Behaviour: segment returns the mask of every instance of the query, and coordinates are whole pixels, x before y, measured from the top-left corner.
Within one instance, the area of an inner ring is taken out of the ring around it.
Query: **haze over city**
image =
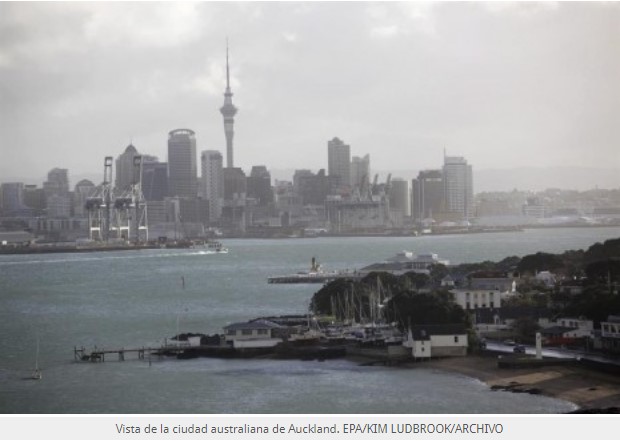
[[[230,81],[238,111],[235,127],[235,164],[247,170],[254,164],[265,164],[277,179],[279,170],[326,168],[328,139],[338,136],[351,146],[352,155],[370,155],[372,172],[400,172],[400,176],[440,165],[445,147],[448,154],[466,157],[477,173],[476,191],[487,189],[483,178],[502,186],[507,175],[496,170],[537,166],[541,177],[555,169],[568,184],[572,175],[574,187],[617,186],[619,129],[616,123],[620,98],[620,61],[615,53],[620,42],[620,5],[615,3],[243,3],[0,3],[0,137],[4,154],[0,174],[5,181],[13,177],[40,183],[51,167],[69,168],[71,175],[90,175],[100,181],[103,156],[120,154],[130,141],[141,151],[166,160],[168,131],[184,126],[196,132],[197,150],[226,150],[220,110],[225,82],[226,37],[230,46]],[[514,175],[514,187],[523,181],[523,172]]]

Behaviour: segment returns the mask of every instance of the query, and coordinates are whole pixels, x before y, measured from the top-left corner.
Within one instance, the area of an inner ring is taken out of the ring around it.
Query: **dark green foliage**
[[[407,329],[410,324],[444,324],[467,323],[467,317],[463,309],[453,301],[452,296],[448,291],[438,291],[433,293],[403,293],[396,296],[389,301],[386,310],[387,320],[391,322],[397,322],[400,329]]]
[[[607,286],[602,285],[590,286],[585,288],[583,293],[572,297],[564,312],[566,315],[575,316],[583,316],[592,320],[597,324],[602,321],[606,321],[608,316],[620,313],[620,295],[611,293]]]
[[[541,271],[550,271],[552,272],[562,267],[563,262],[558,255],[549,253],[537,252],[539,253],[524,256],[518,265],[517,269],[522,273],[534,274]]]
[[[585,267],[585,273],[589,284],[605,284],[609,285],[620,280],[620,258],[611,258],[609,259],[592,262]]]
[[[586,252],[584,257],[587,262],[593,262],[601,260],[606,260],[612,258],[620,258],[620,238],[616,239],[612,239],[608,240],[603,243],[597,243],[588,248]]]
[[[527,343],[531,344],[535,342],[535,334],[540,328],[536,320],[530,317],[520,317],[515,320],[514,326],[514,330],[518,341],[522,343]]]

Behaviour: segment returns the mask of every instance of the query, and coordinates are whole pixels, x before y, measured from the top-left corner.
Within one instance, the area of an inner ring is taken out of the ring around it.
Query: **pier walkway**
[[[105,349],[96,347],[89,351],[82,347],[74,347],[74,360],[77,361],[104,362],[107,356],[113,355],[117,356],[118,361],[125,361],[126,355],[136,355],[138,360],[143,360],[148,357],[150,359],[151,355],[162,356],[175,356],[191,347],[186,343],[178,344],[166,344],[161,346],[155,347],[127,348]]]

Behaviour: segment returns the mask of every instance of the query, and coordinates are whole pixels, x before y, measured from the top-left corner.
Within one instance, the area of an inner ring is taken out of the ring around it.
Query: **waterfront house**
[[[620,315],[609,315],[607,321],[601,323],[601,332],[602,350],[613,353],[620,353]]]
[[[467,354],[468,338],[466,330],[463,325],[455,324],[436,324],[432,325],[416,325],[411,327],[408,333],[407,340],[402,345],[410,349],[413,359],[420,360],[441,357],[464,356]]]
[[[262,319],[252,321],[236,323],[231,324],[224,327],[225,340],[226,344],[234,348],[266,348],[275,346],[283,341],[282,335],[285,333],[286,327],[270,321]]]
[[[580,340],[593,337],[593,321],[580,318],[575,318],[566,317],[562,318],[558,318],[555,322],[552,322],[553,326],[547,327],[541,330],[541,334],[543,338],[543,343],[547,345],[568,345],[577,343]]]

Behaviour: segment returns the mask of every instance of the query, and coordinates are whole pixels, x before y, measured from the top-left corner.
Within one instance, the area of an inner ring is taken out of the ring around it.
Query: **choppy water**
[[[426,369],[363,367],[342,359],[323,362],[295,361],[200,359],[181,361],[132,361],[89,364],[73,363],[73,346],[132,347],[155,343],[175,334],[178,316],[181,331],[217,333],[225,323],[271,314],[304,313],[317,285],[268,285],[266,277],[306,269],[313,255],[329,269],[355,269],[391,256],[402,249],[436,253],[454,263],[493,260],[540,251],[556,252],[586,247],[595,242],[620,236],[620,228],[529,230],[524,232],[406,238],[327,238],[271,240],[226,240],[230,254],[213,254],[192,250],[152,250],[108,253],[0,256],[0,413],[409,413],[480,413],[562,412],[573,408],[569,403],[538,396],[493,392],[476,380]],[[34,365],[37,335],[41,343],[40,364],[45,372],[43,381],[24,381]],[[181,285],[181,277],[185,277],[185,290]]]

